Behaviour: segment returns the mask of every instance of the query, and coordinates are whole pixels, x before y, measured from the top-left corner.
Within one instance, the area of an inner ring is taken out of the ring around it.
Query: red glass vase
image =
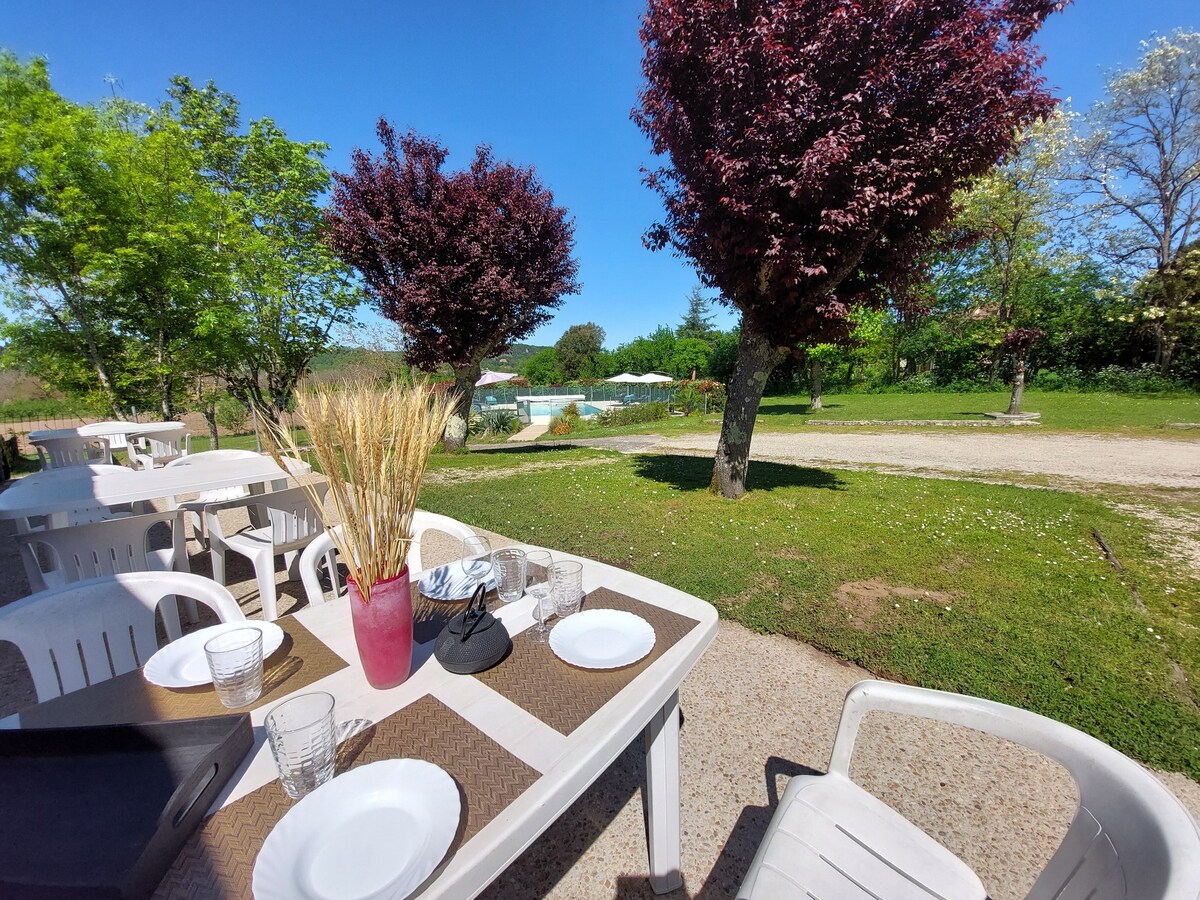
[[[409,571],[407,565],[397,577],[371,586],[369,603],[363,600],[359,587],[353,579],[348,579],[349,598],[351,607],[354,635],[366,677],[372,687],[383,690],[395,687],[404,682],[410,674],[413,648],[413,613]]]

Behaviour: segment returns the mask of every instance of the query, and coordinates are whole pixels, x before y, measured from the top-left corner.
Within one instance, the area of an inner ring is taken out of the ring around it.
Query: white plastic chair
[[[166,465],[172,461],[190,454],[190,434],[182,424],[178,428],[153,432],[141,436],[145,440],[147,448],[146,452],[134,452],[129,455],[134,468],[147,470]]]
[[[53,570],[41,572],[42,580],[47,588],[103,576],[140,571],[190,571],[189,562],[185,547],[182,511],[168,511],[98,521],[16,535],[17,541],[36,556],[38,545],[47,549],[54,564]],[[172,545],[164,549],[150,549],[149,532],[158,524],[166,524],[172,531]]]
[[[0,608],[0,640],[12,642],[20,650],[32,675],[39,703],[139,668],[158,648],[154,615],[162,602],[178,596],[201,602],[213,609],[221,622],[239,621],[245,618],[229,591],[208,579],[188,573],[153,573],[135,572],[94,579],[36,594]],[[163,615],[169,641],[181,637],[177,621],[172,628],[172,616]],[[172,601],[163,610],[175,607]]]
[[[111,450],[128,450],[127,430],[130,423],[118,421],[105,421],[81,426],[77,429],[79,434],[86,436],[102,437],[108,440]]]
[[[277,617],[277,593],[275,581],[274,557],[282,553],[290,571],[294,571],[300,551],[324,533],[321,510],[314,508],[304,488],[293,488],[252,497],[206,505],[204,511],[208,534],[214,579],[221,584],[225,584],[225,552],[232,550],[250,559],[254,567],[265,620],[272,621]],[[240,507],[259,507],[266,525],[257,528],[252,526],[237,533],[226,535],[219,519],[219,512]],[[316,486],[322,501],[328,488],[325,483]]]
[[[73,436],[69,437],[48,438],[33,442],[42,469],[46,470],[88,465],[93,463],[110,464],[112,459],[110,446],[108,440],[102,437]]]
[[[299,564],[301,578],[309,604],[314,605],[326,602],[325,593],[320,583],[320,566],[324,560],[328,570],[334,599],[342,593],[336,562],[337,552],[331,532],[338,530],[342,526],[336,526],[316,538],[302,553]],[[421,539],[428,530],[442,532],[460,540],[476,536],[476,532],[468,526],[450,517],[415,509],[412,522],[413,541],[410,545],[406,561],[410,571],[414,574],[424,570],[421,552]]]
[[[199,493],[196,499],[182,502],[177,502],[174,496],[167,497],[166,502],[169,509],[183,509],[191,522],[194,536],[202,543],[207,542],[207,531],[203,514],[205,505],[248,497],[252,493],[248,485],[236,485],[231,487],[216,489]],[[230,460],[253,458],[257,458],[261,455],[251,450],[229,449],[218,449],[183,456],[166,463],[165,468],[172,468]]]
[[[787,897],[856,898],[985,898],[986,890],[967,865],[884,803],[849,781],[849,767],[859,726],[865,713],[880,710],[933,719],[973,728],[1033,749],[1059,762],[1075,778],[1080,800],[1076,816],[1061,844],[1028,893],[1026,900],[1196,900],[1200,895],[1200,830],[1172,793],[1147,770],[1104,743],[1052,719],[992,701],[879,681],[862,681],[853,687],[846,697],[827,775],[792,777],[737,897],[741,900]]]
[[[118,512],[101,505],[95,505],[55,513],[45,517],[44,524],[34,524],[26,517],[16,517],[15,522],[17,534],[36,534],[60,527],[70,527],[113,519],[130,517],[130,512]],[[43,570],[35,548],[29,541],[18,541],[18,547],[31,593],[47,589],[46,574]],[[51,577],[57,585],[65,584],[68,580],[60,574]],[[115,466],[111,468],[124,470],[124,467]],[[48,562],[53,566],[54,560],[49,558]]]

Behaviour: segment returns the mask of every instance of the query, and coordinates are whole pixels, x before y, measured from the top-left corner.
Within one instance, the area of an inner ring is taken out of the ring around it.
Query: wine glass
[[[461,563],[463,571],[469,581],[472,593],[479,583],[486,583],[492,573],[492,549],[490,543],[486,538],[479,536],[473,536],[465,539],[462,544]]]
[[[526,593],[535,599],[533,613],[536,624],[529,631],[530,639],[535,643],[545,643],[550,629],[545,623],[546,618],[554,613],[550,608],[549,569],[553,561],[550,552],[545,550],[527,550],[526,554],[527,568]]]

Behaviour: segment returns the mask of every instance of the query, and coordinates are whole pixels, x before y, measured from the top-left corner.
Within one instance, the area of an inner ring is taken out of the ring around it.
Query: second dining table
[[[287,477],[310,470],[307,464],[297,461],[291,472],[282,468],[268,456],[234,459],[222,458],[190,465],[139,471],[122,467],[95,464],[43,471],[18,479],[0,494],[0,520],[50,515],[97,506],[109,507],[242,485],[260,486],[269,482],[275,487],[285,487]]]

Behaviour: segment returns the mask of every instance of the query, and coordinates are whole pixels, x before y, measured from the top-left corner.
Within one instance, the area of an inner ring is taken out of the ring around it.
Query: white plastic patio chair
[[[121,518],[128,518],[132,514],[122,511],[114,511],[104,506],[96,505],[57,512],[43,518],[44,524],[33,524],[28,517],[16,517],[15,522],[17,534],[35,534],[62,527],[70,527]],[[31,592],[45,590],[49,586],[35,547],[28,541],[18,541],[18,548]],[[50,579],[57,585],[65,584],[68,580],[60,573]],[[51,557],[44,561],[53,567],[55,560]],[[124,466],[105,467],[124,471]]]
[[[40,571],[45,587],[52,588],[101,576],[140,571],[190,571],[189,562],[185,547],[182,511],[168,511],[98,521],[16,535],[17,541],[37,557],[37,547],[44,547],[54,564],[53,569]],[[150,549],[150,530],[160,524],[166,524],[171,530],[171,546],[163,549]]]
[[[290,572],[294,572],[298,562],[299,552],[324,533],[321,510],[314,508],[304,488],[292,488],[261,495],[206,505],[204,511],[208,534],[214,580],[225,585],[225,554],[228,549],[250,558],[255,570],[264,619],[272,622],[277,616],[277,592],[275,578],[274,558],[282,553]],[[259,507],[265,526],[251,527],[227,536],[219,518],[219,512],[240,507]],[[316,486],[322,501],[328,488],[325,483]]]
[[[187,573],[156,573],[134,572],[94,579],[35,594],[0,608],[0,640],[12,642],[20,650],[31,673],[39,703],[139,668],[158,648],[154,614],[164,600],[185,596],[191,602],[199,601],[212,608],[222,623],[245,618],[228,590],[203,577]],[[172,630],[172,616],[163,615],[169,641],[181,635],[176,621]],[[173,602],[163,607],[164,611],[175,607]]]
[[[32,443],[38,455],[40,465],[43,470],[57,469],[94,464],[110,464],[112,459],[109,442],[103,437],[74,436],[70,437],[47,438]]]
[[[109,441],[110,450],[128,450],[127,430],[130,423],[118,421],[106,421],[80,426],[77,430],[80,435],[102,437]]]
[[[175,429],[158,431],[143,435],[147,449],[143,452],[131,452],[130,459],[133,468],[147,470],[163,466],[190,453],[190,434],[184,425]]]
[[[326,602],[326,595],[320,583],[320,566],[324,560],[328,570],[334,599],[342,594],[336,561],[338,554],[331,533],[342,526],[335,526],[318,537],[306,547],[300,559],[299,568],[307,599],[311,606]],[[460,540],[476,536],[476,532],[468,526],[450,517],[415,509],[412,523],[413,541],[410,545],[407,557],[407,564],[411,574],[424,571],[421,544],[424,534],[431,530],[441,532]]]
[[[1061,844],[1028,893],[1026,900],[1196,900],[1200,895],[1200,830],[1172,793],[1148,771],[1106,744],[1052,719],[993,701],[879,681],[863,681],[854,686],[846,697],[827,775],[792,777],[737,897],[741,900],[788,897],[853,898],[984,898],[988,895],[978,878],[962,861],[886,805],[849,780],[849,767],[859,726],[866,712],[881,710],[949,722],[992,734],[1042,753],[1060,763],[1075,779],[1080,799],[1076,816]]]
[[[201,543],[207,543],[207,530],[203,513],[205,505],[248,497],[252,493],[248,485],[231,486],[198,493],[197,499],[178,502],[174,496],[165,498],[169,509],[185,509],[186,518],[191,520],[193,533]],[[182,456],[167,463],[163,468],[173,468],[231,460],[257,458],[261,455],[251,450],[231,449],[219,449]]]

